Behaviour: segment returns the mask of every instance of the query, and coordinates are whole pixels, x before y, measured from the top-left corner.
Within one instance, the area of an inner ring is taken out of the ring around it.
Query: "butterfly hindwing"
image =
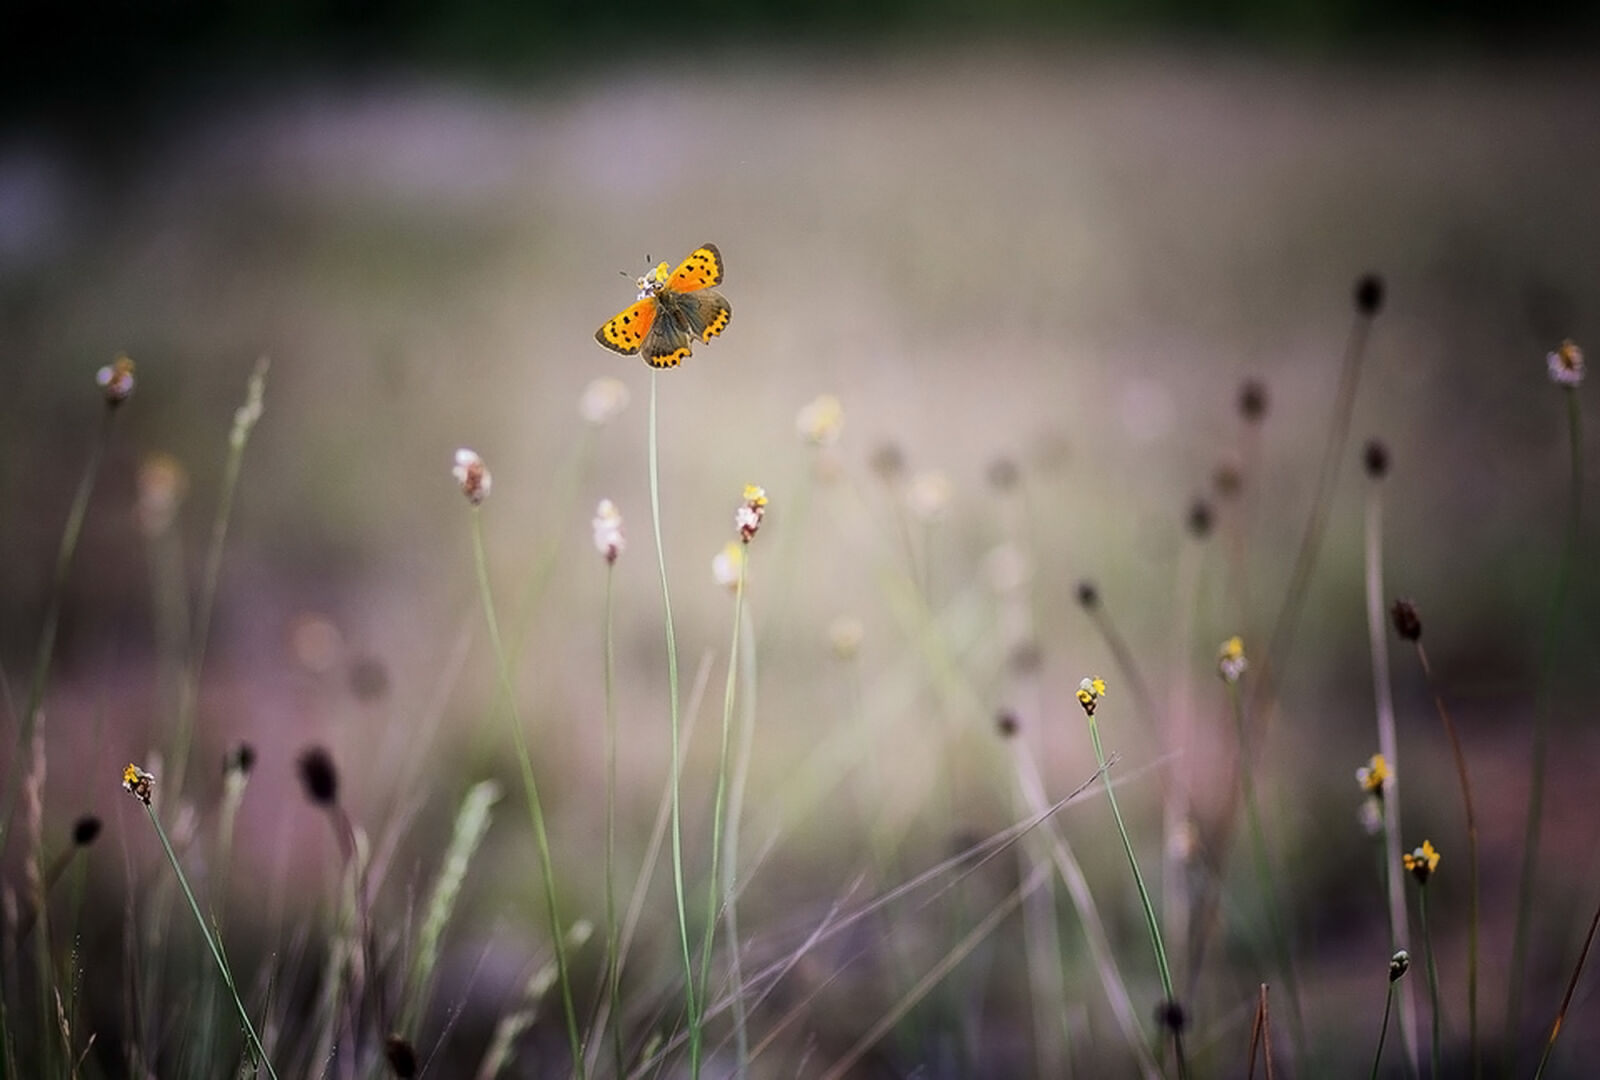
[[[715,245],[705,244],[694,251],[676,268],[666,280],[664,288],[679,292],[692,292],[716,286],[723,280],[723,261]]]
[[[669,309],[655,320],[644,340],[640,349],[647,364],[655,368],[668,368],[675,367],[691,354],[690,336],[678,312]]]
[[[721,293],[715,290],[706,290],[687,294],[678,299],[689,334],[701,343],[708,342],[723,331],[731,319],[731,305]]]
[[[655,297],[645,297],[628,307],[603,325],[596,333],[596,340],[604,346],[624,355],[637,354],[655,326],[658,306]]]

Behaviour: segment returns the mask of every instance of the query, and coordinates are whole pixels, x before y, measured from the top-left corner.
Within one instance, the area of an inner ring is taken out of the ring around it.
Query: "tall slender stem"
[[[1474,1077],[1481,1074],[1479,1051],[1477,1001],[1479,956],[1480,888],[1477,826],[1470,782],[1465,759],[1458,733],[1438,689],[1422,643],[1419,638],[1415,643],[1419,660],[1436,708],[1450,741],[1462,796],[1468,842],[1469,879],[1468,974],[1469,1042]]]
[[[1529,932],[1542,828],[1543,798],[1547,755],[1549,716],[1553,707],[1553,678],[1567,596],[1580,537],[1583,478],[1581,411],[1575,387],[1567,387],[1570,476],[1568,519],[1565,543],[1545,624],[1540,671],[1540,694],[1533,727],[1530,781],[1513,948],[1509,972],[1505,1043],[1508,1063],[1513,1063],[1521,1014],[1521,995],[1525,974]]]
[[[614,607],[614,560],[607,564],[605,599],[604,636],[604,688],[607,741],[606,790],[606,852],[605,885],[607,960],[607,1010],[611,1023],[611,1039],[616,1077],[624,1077],[624,1053],[620,996],[620,953],[615,881],[616,863],[616,804],[618,764],[618,735],[615,699]]]
[[[652,372],[648,432],[648,457],[652,520],[661,584],[667,649],[671,743],[671,836],[674,891],[681,952],[685,973],[685,1005],[689,1034],[692,1077],[699,1078],[702,1045],[701,1022],[687,925],[684,880],[681,801],[681,755],[677,653],[662,535],[659,486],[658,417],[658,372]]]
[[[1582,948],[1546,1041],[1534,1079],[1538,1080],[1543,1074],[1556,1041],[1562,1029],[1566,1015],[1598,929],[1600,929],[1600,906],[1597,906],[1588,929]]]
[[[1437,969],[1428,917],[1426,884],[1419,888],[1419,917],[1426,960],[1432,1014],[1431,1027],[1430,1076],[1437,1078],[1439,1074],[1441,1049],[1440,1028],[1441,1020]]]
[[[474,506],[471,516],[476,573],[490,639],[495,655],[502,691],[507,701],[526,798],[538,848],[550,931],[561,991],[574,1074],[581,1077],[586,1071],[568,972],[563,929],[556,895],[553,860],[543,811],[514,689],[508,661],[495,612],[487,564],[480,509]]]
[[[1374,1056],[1370,1073],[1370,1080],[1377,1080],[1379,1068],[1386,1039],[1395,993],[1395,980],[1390,980],[1387,987],[1385,1007],[1378,1041]]]
[[[162,826],[152,806],[146,801],[145,808],[157,832],[194,917],[235,1005],[255,1057],[274,1080],[277,1075],[264,1049],[247,1010],[239,996],[231,971],[219,944],[213,936],[201,911]]]
[[[757,668],[756,642],[752,614],[747,613],[744,619],[740,645],[742,660],[743,691],[738,747],[730,783],[723,868],[724,917],[729,947],[729,968],[733,1000],[732,1007],[738,1075],[744,1075],[750,1058],[740,933],[737,909],[740,840],[745,796],[752,758],[756,718]]]

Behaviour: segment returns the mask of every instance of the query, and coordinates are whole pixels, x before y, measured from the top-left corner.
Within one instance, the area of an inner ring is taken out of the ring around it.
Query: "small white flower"
[[[626,384],[614,377],[604,376],[591,381],[583,392],[579,404],[580,415],[587,423],[597,426],[603,426],[623,411],[629,403],[630,395]]]
[[[946,474],[937,470],[927,470],[913,476],[906,491],[907,505],[913,516],[927,524],[942,520],[947,516],[952,496],[952,486]]]
[[[1376,795],[1369,795],[1360,804],[1357,817],[1360,824],[1365,833],[1370,836],[1377,836],[1384,827],[1384,819],[1382,803]]]
[[[597,551],[610,563],[614,563],[625,547],[625,540],[622,529],[622,516],[610,499],[603,499],[598,505],[592,522],[594,542]]]
[[[1583,350],[1571,340],[1566,340],[1556,349],[1547,354],[1547,366],[1550,379],[1559,385],[1574,387],[1582,383],[1585,373],[1585,363]]]
[[[102,389],[107,404],[113,407],[122,403],[132,394],[135,384],[135,364],[124,354],[118,356],[113,363],[99,369],[96,376],[97,383]]]
[[[796,417],[796,430],[801,439],[817,447],[827,447],[836,443],[840,435],[844,418],[841,404],[838,398],[830,394],[822,394],[800,409]]]
[[[481,457],[472,449],[462,448],[456,451],[453,474],[469,501],[475,506],[481,505],[490,493],[492,478]]]
[[[712,559],[712,574],[716,583],[731,591],[738,591],[745,556],[742,543],[731,541]]]

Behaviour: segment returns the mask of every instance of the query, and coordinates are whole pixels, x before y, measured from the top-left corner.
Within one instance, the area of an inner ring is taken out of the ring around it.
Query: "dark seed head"
[[[86,847],[94,843],[102,829],[102,822],[98,817],[91,815],[85,815],[75,822],[72,833],[73,843],[80,847]]]
[[[1095,610],[1099,605],[1100,599],[1097,587],[1092,581],[1085,580],[1078,585],[1076,595],[1081,606],[1087,610]]]
[[[1361,315],[1369,317],[1376,315],[1382,308],[1385,297],[1385,287],[1383,279],[1375,273],[1369,273],[1361,276],[1356,283],[1354,293],[1356,309]]]
[[[397,1035],[391,1035],[386,1039],[385,1048],[386,1058],[395,1076],[404,1080],[410,1080],[417,1075],[418,1062],[415,1049],[408,1041]]]
[[[325,807],[331,807],[337,803],[338,783],[337,769],[328,751],[321,747],[312,747],[302,752],[297,762],[301,781],[307,796],[313,803]]]
[[[1223,498],[1230,498],[1237,495],[1242,488],[1244,480],[1241,465],[1236,459],[1228,458],[1218,464],[1213,474],[1213,485],[1218,495]]]
[[[1238,408],[1241,415],[1247,422],[1255,423],[1260,421],[1265,417],[1269,402],[1269,396],[1265,383],[1258,379],[1250,378],[1242,382],[1238,396]]]
[[[1185,1028],[1187,1021],[1186,1013],[1180,1003],[1175,1000],[1167,1000],[1158,1004],[1155,1011],[1156,1022],[1164,1029],[1180,1034]]]
[[[1205,539],[1210,533],[1214,524],[1214,514],[1211,506],[1205,499],[1196,499],[1191,504],[1187,514],[1186,525],[1191,535],[1198,539]]]
[[[1363,463],[1368,476],[1374,479],[1381,479],[1386,475],[1389,467],[1390,459],[1388,448],[1382,441],[1374,439],[1367,442],[1363,454]]]
[[[1401,639],[1414,642],[1420,639],[1422,628],[1420,617],[1412,601],[1405,599],[1397,599],[1392,606],[1391,612],[1393,624]]]
[[[1020,470],[1015,461],[1007,457],[1001,457],[992,461],[987,468],[987,479],[991,486],[998,492],[1008,492],[1016,488],[1020,480]]]
[[[252,770],[256,759],[256,752],[251,744],[241,741],[228,752],[224,761],[224,774],[235,773],[247,776]]]
[[[996,716],[996,729],[999,735],[1004,738],[1014,737],[1020,729],[1020,722],[1015,713],[1009,710],[1003,710]]]

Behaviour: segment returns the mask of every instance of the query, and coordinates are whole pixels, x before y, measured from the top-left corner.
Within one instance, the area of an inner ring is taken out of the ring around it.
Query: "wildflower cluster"
[[[464,494],[473,506],[480,506],[490,493],[492,478],[481,457],[472,449],[462,448],[456,451],[453,474]]]
[[[594,545],[608,564],[613,564],[625,548],[625,540],[622,529],[622,518],[614,503],[608,499],[602,499],[598,505],[592,523]]]
[[[1379,753],[1371,757],[1368,764],[1356,770],[1356,778],[1363,791],[1381,799],[1392,775],[1386,759],[1383,754]]]
[[[1225,641],[1219,649],[1218,670],[1224,681],[1229,684],[1236,684],[1248,667],[1248,661],[1245,655],[1241,638],[1236,635]]]
[[[1421,846],[1408,853],[1402,855],[1403,868],[1412,874],[1420,885],[1426,885],[1429,879],[1436,870],[1440,860],[1440,854],[1433,846],[1429,840],[1425,840]]]
[[[1086,677],[1081,681],[1076,695],[1087,716],[1093,717],[1098,702],[1106,693],[1106,684],[1103,679],[1096,677]]]
[[[130,397],[135,387],[135,364],[126,354],[119,354],[112,363],[99,369],[96,378],[97,384],[101,387],[108,407],[115,408]]]
[[[151,803],[156,777],[151,773],[131,763],[124,768],[122,786],[147,806]]]
[[[735,520],[742,543],[748,544],[758,531],[765,515],[768,500],[763,487],[747,483],[743,492],[743,502],[736,512]]]
[[[1575,387],[1581,383],[1585,374],[1585,363],[1583,350],[1569,339],[1547,354],[1547,366],[1550,379],[1559,385],[1570,387]]]

